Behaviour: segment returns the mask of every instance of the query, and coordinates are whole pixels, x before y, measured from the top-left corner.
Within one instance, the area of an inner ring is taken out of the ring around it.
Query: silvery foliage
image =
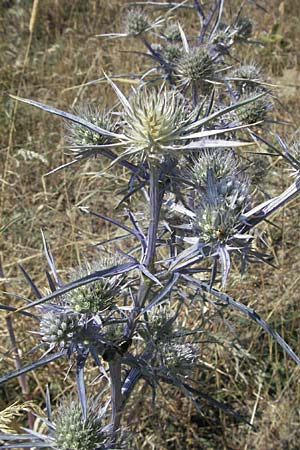
[[[241,9],[229,25],[222,21],[224,1],[210,1],[210,8],[205,9],[196,1],[160,3],[160,14],[156,14],[155,2],[139,2],[142,6],[133,6],[124,13],[124,32],[104,36],[110,39],[136,38],[144,47],[141,51],[147,62],[142,74],[131,76],[135,82],[126,96],[116,82],[117,76],[103,76],[116,95],[117,105],[107,112],[88,105],[75,113],[68,113],[32,100],[16,98],[21,101],[65,118],[71,154],[75,157],[66,166],[97,155],[110,159],[108,169],[117,165],[127,168],[129,180],[126,194],[120,203],[137,206],[126,209],[126,218],[121,221],[84,207],[83,211],[115,226],[129,239],[127,249],[134,240],[131,251],[119,248],[119,238],[112,239],[116,247],[113,255],[103,249],[97,262],[87,263],[70,276],[71,281],[65,283],[60,278],[50,250],[43,235],[44,252],[49,266],[47,274],[49,292],[45,296],[22,267],[23,273],[35,297],[16,311],[21,315],[34,317],[39,324],[36,334],[39,338],[38,347],[44,347],[44,355],[30,365],[1,377],[0,382],[4,382],[62,357],[67,357],[75,366],[80,414],[72,399],[70,412],[46,418],[49,431],[48,436],[28,430],[24,435],[2,435],[1,439],[8,443],[0,448],[48,447],[53,448],[120,448],[121,417],[129,399],[141,377],[151,386],[155,397],[157,385],[164,383],[175,386],[199,408],[200,398],[241,420],[247,420],[201,390],[193,378],[193,371],[199,362],[199,348],[212,313],[208,306],[227,306],[252,319],[276,340],[299,365],[299,358],[279,335],[253,310],[224,293],[232,261],[240,260],[242,270],[255,261],[271,262],[267,255],[259,252],[253,243],[258,233],[257,226],[299,193],[300,154],[297,140],[291,146],[268,128],[268,119],[272,104],[272,95],[267,89],[261,71],[254,62],[241,63],[234,55],[234,47],[251,43],[252,24]],[[274,154],[282,156],[292,168],[294,180],[286,191],[259,204],[249,174],[247,159],[243,159],[243,147],[250,146],[251,152],[262,147]],[[111,387],[111,396],[108,403],[98,398],[101,420],[91,413],[90,397],[86,393],[84,368],[90,357],[98,367],[100,375]],[[199,35],[190,35],[175,14],[184,9],[199,18]],[[203,311],[194,316],[193,325],[182,322],[185,309]],[[1,306],[14,312],[14,307]]]

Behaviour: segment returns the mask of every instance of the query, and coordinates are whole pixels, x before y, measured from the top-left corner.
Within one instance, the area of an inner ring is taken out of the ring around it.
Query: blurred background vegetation
[[[77,208],[81,205],[88,205],[105,214],[114,214],[117,193],[126,183],[126,173],[111,171],[104,177],[96,176],[108,163],[103,159],[93,159],[48,176],[43,176],[50,170],[66,162],[64,128],[61,120],[10,100],[9,93],[38,100],[68,111],[86,102],[106,107],[114,101],[111,91],[103,83],[83,84],[101,76],[103,68],[108,74],[138,72],[143,62],[140,57],[127,55],[126,50],[138,48],[135,41],[107,41],[94,35],[121,30],[120,8],[125,2],[118,0],[40,0],[1,0],[0,5],[0,175],[0,213],[1,303],[22,304],[4,293],[8,291],[27,297],[30,293],[17,268],[17,263],[23,265],[40,287],[45,286],[44,264],[40,229],[46,233],[62,277],[67,277],[69,267],[76,267],[86,254],[93,254],[93,244],[107,236],[111,230],[107,225],[88,217]],[[222,320],[215,322],[213,330],[219,341],[204,348],[202,358],[211,369],[197,373],[203,384],[203,390],[248,417],[257,426],[257,432],[203,402],[203,415],[196,412],[190,403],[174,390],[168,388],[159,393],[155,408],[151,404],[151,394],[141,386],[133,401],[139,404],[127,417],[138,449],[226,450],[299,450],[300,434],[300,370],[264,332],[237,315],[223,311],[231,329],[230,336]],[[300,344],[300,287],[299,226],[300,200],[296,199],[290,206],[277,213],[275,219],[277,227],[265,225],[265,234],[271,246],[276,270],[266,266],[256,266],[242,277],[236,270],[227,291],[241,301],[254,308],[276,329],[299,354]],[[300,33],[299,29],[300,9],[297,0],[265,0],[266,14],[250,3],[246,10],[254,22],[254,38],[264,44],[244,48],[242,55],[249,61],[253,59],[262,66],[268,81],[283,87],[273,89],[278,101],[275,115],[278,120],[292,121],[298,127],[300,116]],[[17,400],[32,400],[43,408],[46,383],[50,383],[54,399],[62,393],[70,391],[72,376],[58,384],[57,369],[63,374],[69,369],[52,363],[49,367],[26,376],[27,386],[22,390],[17,380],[0,387],[0,411]],[[15,369],[15,355],[5,315],[0,313],[0,373]],[[267,181],[273,192],[281,192],[289,183],[287,170],[280,162],[266,159],[265,168],[268,173]],[[12,318],[21,364],[32,359],[26,352],[34,343],[20,318]],[[237,10],[238,0],[225,0],[226,14]],[[284,125],[281,131],[288,137],[292,130]],[[23,420],[19,419],[10,425],[16,430]],[[235,345],[226,345],[232,338],[233,332]],[[127,83],[121,83],[122,89],[127,89]],[[91,379],[97,374],[91,369]],[[196,27],[192,19],[189,26]]]

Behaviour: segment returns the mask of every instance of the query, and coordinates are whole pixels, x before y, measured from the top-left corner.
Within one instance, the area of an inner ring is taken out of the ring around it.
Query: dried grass
[[[46,0],[20,3],[11,0],[0,5],[0,52],[2,97],[0,115],[0,191],[0,221],[1,257],[4,275],[0,289],[26,296],[30,295],[16,268],[17,262],[25,266],[39,286],[43,287],[45,281],[40,269],[44,264],[41,249],[40,229],[45,230],[62,277],[68,277],[67,268],[78,264],[86,253],[93,254],[92,244],[111,231],[106,225],[79,212],[77,207],[86,203],[105,214],[110,214],[114,206],[115,191],[120,188],[112,172],[105,178],[86,176],[102,170],[107,162],[97,159],[46,177],[42,175],[65,161],[63,142],[64,130],[59,120],[8,100],[8,93],[18,94],[67,109],[84,101],[109,105],[115,99],[104,84],[84,85],[87,81],[99,78],[102,69],[109,73],[136,71],[140,62],[130,63],[127,54],[120,51],[128,49],[128,43],[103,41],[93,36],[118,28],[119,0],[66,1]],[[299,450],[299,371],[274,343],[255,326],[228,311],[223,312],[234,331],[229,334],[221,320],[215,322],[213,331],[219,342],[205,346],[201,356],[211,368],[198,372],[204,390],[252,419],[259,431],[255,432],[211,407],[204,405],[202,416],[195,412],[191,405],[172,389],[166,387],[153,410],[150,393],[142,385],[134,401],[144,401],[145,409],[139,416],[129,415],[130,426],[137,432],[137,444],[140,449],[225,450],[273,450],[280,449]],[[296,199],[291,207],[278,213],[276,221],[280,228],[266,226],[266,232],[275,249],[274,255],[278,270],[257,266],[241,279],[237,273],[233,279],[228,291],[254,308],[275,327],[296,351],[300,347],[299,302],[300,283],[299,270],[299,222],[300,202]],[[297,29],[296,0],[272,2],[269,16],[256,13],[257,29],[262,29],[271,36],[265,47],[249,50],[249,59],[254,55],[269,72],[274,83],[297,84],[299,73],[299,33]],[[40,370],[27,376],[31,399],[43,406],[45,384],[50,381],[53,398],[71,389],[70,380],[57,384],[56,371],[67,372],[67,367],[52,363],[47,372]],[[14,370],[14,360],[4,318],[0,315],[1,348],[0,371]],[[18,383],[14,381],[0,387],[2,408],[23,401]],[[22,321],[13,320],[19,350],[23,363],[31,357],[25,353],[33,341],[24,329]],[[291,96],[280,90],[276,91],[292,112],[294,120],[300,122],[299,89],[295,87]],[[271,181],[275,189],[282,189],[286,182],[286,173],[279,165],[271,169]],[[19,303],[3,293],[1,303]],[[290,119],[289,114],[280,110],[284,117]],[[279,24],[275,31],[274,20]],[[233,340],[237,346],[232,350]]]

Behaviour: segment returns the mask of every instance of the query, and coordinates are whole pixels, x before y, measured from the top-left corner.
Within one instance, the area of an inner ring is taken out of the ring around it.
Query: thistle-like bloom
[[[124,23],[125,33],[132,36],[138,36],[143,33],[150,29],[151,25],[151,21],[145,12],[141,9],[130,9],[127,13],[125,17]]]
[[[226,281],[230,267],[230,257],[229,252],[233,251],[237,251],[242,254],[248,252],[248,243],[253,238],[249,234],[243,233],[243,227],[245,224],[245,214],[250,206],[249,183],[246,177],[237,177],[234,175],[216,180],[210,175],[208,178],[206,192],[200,196],[200,202],[190,210],[182,210],[182,214],[188,218],[189,222],[186,226],[182,225],[180,228],[191,231],[193,237],[189,238],[187,236],[184,240],[193,245],[179,254],[171,266],[171,270],[188,266],[202,260],[208,256],[213,256],[220,259],[222,270],[222,284],[224,285]]]
[[[177,24],[175,23],[169,23],[164,31],[163,35],[168,41],[173,42],[180,42],[181,40],[181,35],[180,30]]]
[[[249,104],[242,106],[235,111],[235,115],[239,124],[251,124],[264,121],[267,117],[267,113],[268,114],[272,108],[272,104],[270,100],[264,96],[256,99],[256,100]],[[249,97],[249,95],[243,95],[239,100],[243,100]]]
[[[201,241],[213,246],[216,244],[225,244],[233,238],[241,225],[241,219],[245,206],[245,196],[243,190],[241,191],[243,192],[235,191],[230,203],[227,202],[228,197],[224,202],[221,196],[215,202],[210,199],[205,199],[197,210],[194,221],[194,231]]]
[[[121,284],[124,278],[120,276],[113,276],[111,277],[105,277],[91,283],[78,287],[67,294],[66,299],[69,305],[70,309],[77,313],[88,315],[92,315],[103,312],[104,310],[112,308],[116,302],[121,289]],[[81,278],[91,273],[104,268],[106,266],[110,266],[117,265],[118,263],[116,258],[109,258],[106,262],[101,260],[101,264],[92,264],[86,263],[85,266],[78,271],[77,277]]]
[[[200,151],[198,155],[192,158],[191,168],[187,168],[187,178],[193,182],[196,187],[205,187],[207,184],[208,173],[216,180],[229,177],[239,172],[240,171],[239,162],[235,153],[231,150],[226,150],[215,148],[217,149],[205,149]]]
[[[89,450],[102,449],[106,448],[105,444],[108,439],[102,429],[101,422],[97,414],[96,409],[90,406],[88,409],[85,421],[82,416],[82,410],[77,401],[72,400],[61,406],[55,419],[55,430],[54,435],[55,443],[54,448],[58,450]]]
[[[111,136],[100,134],[85,127],[79,124],[69,121],[65,123],[65,127],[67,131],[67,140],[73,145],[79,146],[90,145],[102,145],[111,144],[113,140]],[[113,122],[110,114],[103,112],[98,109],[94,107],[90,106],[79,109],[76,112],[81,118],[91,123],[96,126],[107,130],[113,132],[115,131],[116,126]]]
[[[230,73],[230,79],[232,76],[235,87],[240,95],[245,94],[249,94],[256,91],[258,87],[262,77],[261,69],[255,64],[246,64],[239,67],[233,69]]]
[[[128,150],[128,154],[133,153],[142,152],[143,158],[149,161],[161,163],[165,154],[169,152],[169,146],[175,143],[182,133],[190,118],[186,112],[184,99],[177,91],[164,89],[158,90],[154,88],[150,89],[144,87],[139,90],[131,97],[129,107],[126,112],[124,134],[131,145],[132,151]]]
[[[193,48],[186,52],[178,62],[175,68],[175,71],[178,77],[180,84],[188,86],[192,84],[197,84],[208,79],[212,78],[214,71],[214,64],[212,59],[205,47],[196,47],[198,48]]]
[[[174,318],[174,314],[171,309],[169,305],[160,305],[153,308],[147,312],[146,320],[147,328],[151,335],[151,339],[157,342],[169,341],[171,336],[173,332]]]
[[[294,141],[291,146],[288,148],[287,157],[293,168],[292,171],[292,175],[295,176],[299,176],[300,170],[300,142],[298,141]]]
[[[169,342],[162,346],[161,356],[165,365],[167,369],[175,375],[185,375],[193,369],[196,366],[198,350],[196,346],[190,343],[179,343]]]
[[[252,34],[253,30],[253,25],[251,20],[247,17],[240,17],[234,25],[237,35],[236,33],[236,38],[245,40],[250,38]]]
[[[58,347],[62,349],[66,348],[73,344],[77,342],[81,331],[82,331],[83,325],[78,314],[75,314],[70,311],[68,312],[61,312],[57,310],[52,310],[54,311],[49,311],[43,314],[40,324],[40,331],[43,341],[49,345],[51,349]]]
[[[168,64],[173,65],[175,65],[180,59],[181,58],[183,53],[182,46],[175,42],[167,42],[166,44],[162,46],[161,50],[161,54]]]

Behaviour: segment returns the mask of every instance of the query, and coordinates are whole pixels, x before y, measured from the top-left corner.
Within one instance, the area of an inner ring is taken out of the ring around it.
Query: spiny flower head
[[[204,47],[198,47],[196,48],[192,48],[189,52],[185,53],[182,57],[178,62],[176,66],[175,71],[178,77],[179,81],[182,85],[189,85],[203,81],[212,77],[213,75],[214,66],[213,61],[206,48]]]
[[[52,310],[54,311],[49,311],[43,314],[40,324],[40,332],[42,336],[42,340],[47,343],[53,348],[55,347],[66,348],[71,344],[76,342],[79,335],[82,330],[83,326],[79,315],[74,313],[70,311],[66,312],[61,312],[57,310]]]
[[[112,137],[106,135],[100,134],[85,127],[76,123],[68,121],[65,125],[68,134],[67,139],[70,143],[77,146],[92,145],[104,145],[112,143]],[[116,127],[115,123],[113,122],[110,114],[99,110],[100,109],[90,106],[87,107],[79,108],[76,112],[77,115],[94,125],[107,130],[108,131],[114,132]]]
[[[150,332],[151,336],[154,341],[162,341],[169,340],[173,330],[174,320],[171,320],[174,318],[174,314],[171,309],[169,305],[160,305],[154,307],[149,311],[147,312],[146,321],[147,326]]]
[[[272,109],[272,104],[269,99],[264,96],[251,102],[246,105],[241,106],[235,110],[235,115],[239,124],[251,124],[265,120],[269,111]],[[239,100],[241,101],[246,99],[250,96],[246,95],[242,95]],[[257,95],[261,92],[257,92],[253,95]]]
[[[216,148],[214,149],[204,149],[199,152],[199,154],[192,159],[191,168],[188,169],[187,174],[188,178],[197,186],[206,186],[208,173],[216,180],[227,177],[239,171],[239,162],[235,153],[231,150],[225,150]]]
[[[55,442],[55,449],[60,450],[93,450],[98,449],[100,450],[105,448],[106,437],[101,427],[101,423],[96,412],[96,409],[90,406],[87,412],[87,416],[85,420],[83,419],[80,405],[75,400],[71,400],[61,406],[55,418],[55,432],[54,436]]]
[[[262,76],[261,69],[255,64],[246,64],[239,67],[233,69],[230,73],[230,77],[236,78],[233,82],[239,94],[252,93],[253,91],[257,91],[258,86]]]
[[[185,100],[178,91],[172,90],[165,88],[160,89],[141,87],[130,99],[130,109],[127,109],[125,120],[124,133],[128,142],[132,148],[132,152],[127,152],[134,154],[138,152],[143,152],[143,158],[149,161],[161,163],[165,153],[169,152],[168,146],[173,144],[181,136],[184,126],[188,123],[189,119],[185,110]]]
[[[169,371],[179,375],[184,375],[193,369],[197,361],[197,357],[198,351],[196,346],[190,343],[178,343],[170,342],[163,345],[161,353],[163,361],[165,365]]]
[[[168,63],[169,64],[173,65],[177,62],[179,61],[182,56],[183,52],[182,47],[178,43],[168,42],[166,44],[162,46],[161,50],[161,54],[163,57]]]
[[[91,315],[100,313],[109,308],[112,308],[115,303],[120,292],[122,282],[124,278],[120,276],[114,276],[110,277],[103,277],[93,282],[74,289],[67,294],[67,301],[71,310],[75,311],[77,313]],[[87,262],[84,267],[80,268],[77,273],[77,277],[83,277],[91,273],[106,267],[117,265],[118,263],[116,258],[110,258],[106,263],[102,260],[99,264],[95,263],[91,264]]]
[[[134,36],[138,36],[146,31],[150,28],[151,22],[149,18],[145,12],[141,9],[129,9],[125,17],[125,30],[126,34]]]
[[[242,218],[245,211],[249,205],[250,197],[248,193],[249,185],[238,180],[230,179],[225,178],[214,186],[213,192],[208,191],[206,195],[202,199],[200,204],[195,211],[195,216],[193,220],[194,224],[194,229],[195,235],[199,237],[200,241],[208,243],[219,243],[223,244],[233,238],[242,222]]]
[[[253,30],[253,25],[251,20],[247,17],[240,17],[236,22],[234,25],[235,30],[236,28],[237,35],[236,35],[238,39],[247,39],[251,37]]]
[[[288,150],[288,155],[292,161],[291,162],[293,167],[292,171],[292,175],[294,176],[298,176],[300,172],[300,142],[298,141],[294,141]]]
[[[177,24],[175,23],[169,23],[164,31],[163,35],[168,41],[175,42],[180,42],[181,40],[181,35],[180,30]]]

